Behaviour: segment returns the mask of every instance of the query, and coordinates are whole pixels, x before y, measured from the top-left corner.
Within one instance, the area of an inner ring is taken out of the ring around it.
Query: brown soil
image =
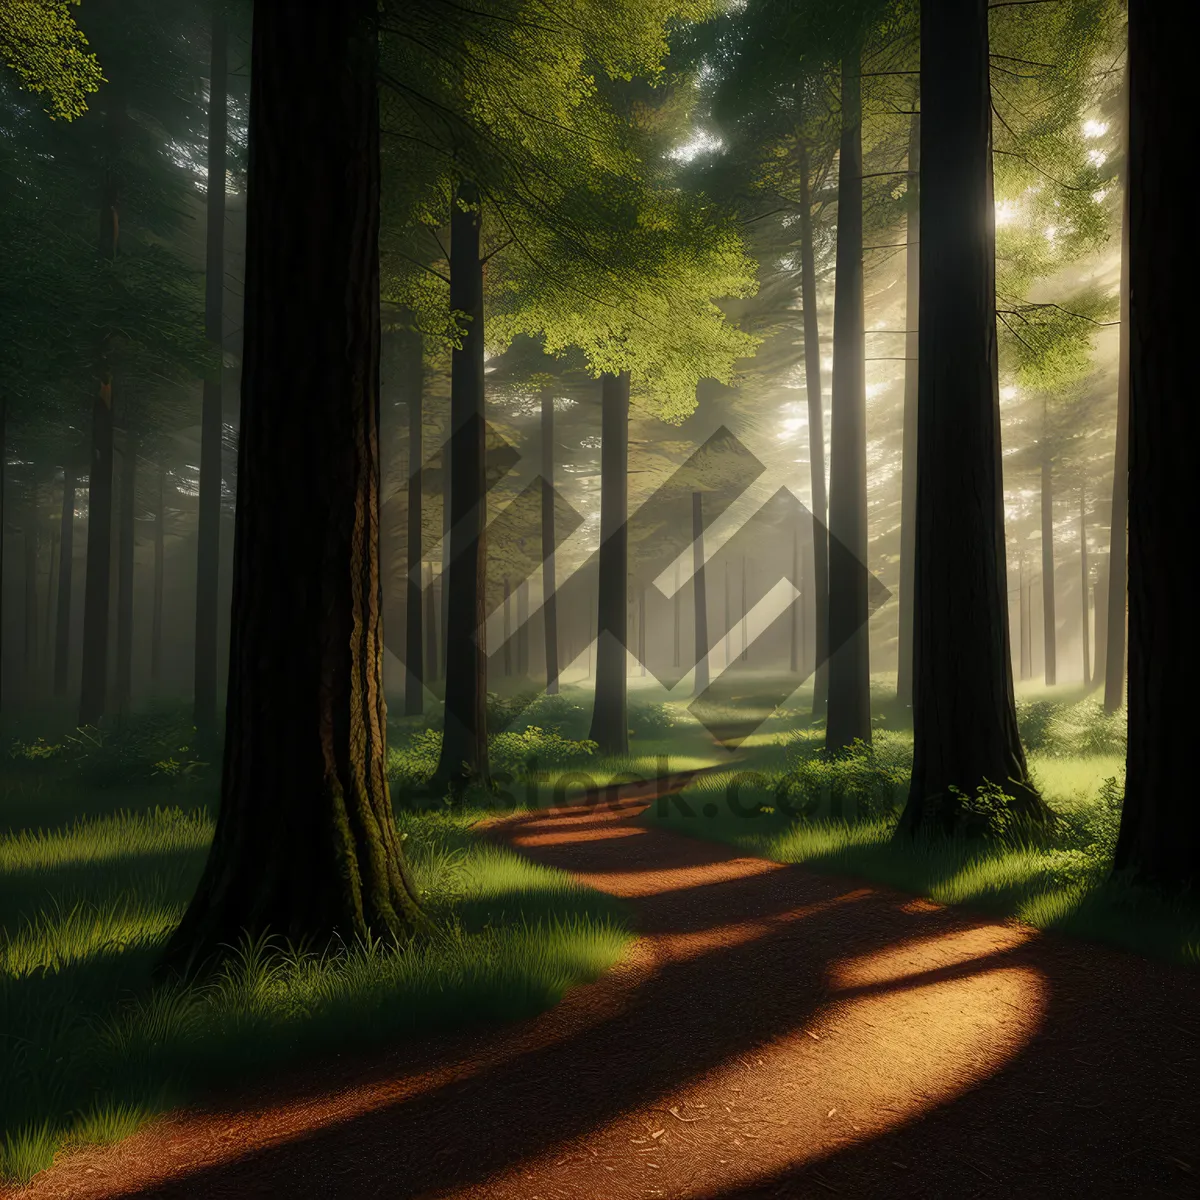
[[[556,1009],[516,1026],[413,1042],[379,1060],[306,1073],[216,1109],[177,1114],[114,1147],[75,1150],[19,1194],[21,1199],[134,1197],[503,1200],[731,1200],[735,1197],[1003,1198],[1195,1196],[1200,1193],[1200,975],[1117,952],[1039,934],[1014,922],[998,923],[886,890],[738,855],[730,848],[635,824],[638,804],[519,814],[496,823],[492,833],[541,862],[569,869],[591,885],[628,898],[642,934],[625,963],[598,982],[575,990]]]

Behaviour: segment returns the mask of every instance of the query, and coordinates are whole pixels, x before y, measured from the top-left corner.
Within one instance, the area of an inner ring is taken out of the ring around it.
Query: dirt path
[[[544,1015],[505,1030],[416,1042],[332,1085],[327,1073],[236,1111],[192,1113],[158,1123],[118,1146],[72,1153],[20,1195],[22,1199],[132,1197],[502,1200],[730,1200],[734,1197],[998,1198],[1195,1196],[1200,1188],[1200,976],[858,884],[738,855],[731,849],[635,824],[636,806],[515,815],[493,832],[538,861],[572,870],[589,884],[630,899],[642,933],[628,962]]]

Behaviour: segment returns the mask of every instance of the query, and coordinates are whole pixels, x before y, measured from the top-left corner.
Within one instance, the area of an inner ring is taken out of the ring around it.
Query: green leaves
[[[97,92],[103,79],[98,61],[87,49],[87,40],[76,24],[69,8],[80,0],[0,0],[0,60],[16,72],[25,90],[45,97],[47,109],[53,118],[70,121],[87,110],[87,95]]]

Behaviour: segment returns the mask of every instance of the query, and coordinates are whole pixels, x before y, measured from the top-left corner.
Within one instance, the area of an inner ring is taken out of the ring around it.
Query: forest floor
[[[540,1200],[849,1196],[894,1198],[1195,1196],[1200,1165],[1200,979],[1195,971],[947,907],[880,887],[746,855],[734,847],[639,822],[644,801],[519,813],[496,820],[490,833],[539,863],[560,868],[628,903],[640,935],[618,967],[541,1015],[503,1029],[429,1037],[316,1075],[312,1070],[163,1119],[116,1146],[70,1151],[19,1195],[22,1199],[119,1197],[379,1197]]]

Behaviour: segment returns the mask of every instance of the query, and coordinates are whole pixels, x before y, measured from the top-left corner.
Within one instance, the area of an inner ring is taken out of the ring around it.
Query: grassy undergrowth
[[[1043,697],[1018,706],[1034,779],[1057,817],[1053,829],[1037,836],[1002,830],[989,841],[896,839],[896,822],[906,794],[911,760],[911,732],[877,729],[873,746],[830,761],[820,752],[822,731],[815,726],[762,742],[739,768],[702,778],[676,796],[660,800],[642,819],[693,835],[731,843],[754,854],[823,871],[861,877],[948,904],[960,904],[1089,939],[1108,942],[1178,962],[1200,965],[1200,909],[1193,903],[1171,901],[1111,877],[1112,856],[1119,827],[1124,765],[1123,714],[1107,716],[1095,698],[1063,704]]]
[[[318,955],[262,943],[244,945],[222,973],[201,985],[157,984],[149,974],[163,939],[182,913],[202,867],[213,824],[204,772],[135,772],[121,787],[116,769],[99,788],[78,748],[45,753],[23,742],[0,779],[0,1106],[0,1177],[26,1181],[68,1144],[118,1140],[154,1115],[285,1065],[376,1046],[403,1037],[475,1022],[517,1018],[552,1006],[571,985],[596,977],[618,960],[630,938],[620,903],[474,835],[477,810],[400,812],[397,819],[434,928],[432,936],[399,952],[366,945]],[[108,758],[149,759],[109,746]]]

